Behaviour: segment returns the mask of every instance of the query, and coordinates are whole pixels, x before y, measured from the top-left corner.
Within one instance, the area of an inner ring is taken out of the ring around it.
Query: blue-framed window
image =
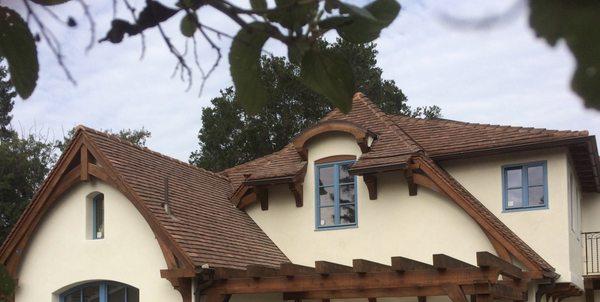
[[[503,207],[504,211],[531,209],[548,208],[547,165],[545,161],[532,163],[503,166],[502,170],[503,176]]]
[[[318,164],[315,166],[316,212],[316,229],[322,229],[340,227],[357,226],[356,176],[350,175],[349,170],[354,161],[342,161],[340,162]]]
[[[92,239],[104,239],[104,194],[100,193],[93,197],[92,202]]]
[[[139,302],[139,290],[131,286],[121,283],[109,281],[100,281],[98,282],[92,282],[79,285],[66,291],[60,295],[60,302]]]

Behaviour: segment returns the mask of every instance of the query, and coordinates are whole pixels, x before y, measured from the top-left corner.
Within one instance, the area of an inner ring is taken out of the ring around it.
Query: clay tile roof
[[[425,119],[394,115],[390,115],[394,122],[422,146],[431,157],[435,158],[483,150],[520,145],[546,143],[564,140],[589,137],[589,133],[585,131],[564,131],[496,125],[471,123],[442,119]]]
[[[118,174],[144,202],[153,214],[188,255],[197,266],[208,264],[214,267],[242,268],[250,264],[259,264],[276,266],[289,260],[247,214],[231,205],[228,198],[231,192],[229,179],[219,174],[213,173],[149,150],[132,145],[113,136],[84,127],[82,130],[96,147],[107,159]],[[168,195],[172,216],[168,215],[163,207],[165,196],[165,178],[168,178]]]

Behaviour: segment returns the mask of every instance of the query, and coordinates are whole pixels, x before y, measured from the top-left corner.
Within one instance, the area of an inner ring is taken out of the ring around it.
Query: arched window
[[[60,302],[139,302],[139,290],[131,286],[121,283],[110,281],[99,281],[97,282],[92,282],[79,285],[68,290],[60,295]]]
[[[92,199],[92,239],[104,239],[104,194],[98,192]]]

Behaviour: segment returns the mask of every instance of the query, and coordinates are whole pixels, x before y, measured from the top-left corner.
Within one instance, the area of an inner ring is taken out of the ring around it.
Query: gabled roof
[[[246,213],[232,206],[228,198],[232,189],[227,178],[123,141],[114,136],[79,126],[72,142],[32,201],[0,250],[0,260],[5,263],[17,257],[10,266],[15,272],[22,252],[15,253],[18,245],[25,249],[30,234],[54,201],[70,187],[88,178],[87,173],[113,185],[130,199],[150,224],[163,250],[168,249],[177,260],[171,260],[173,267],[182,266],[187,262],[196,267],[207,264],[212,267],[242,268],[252,264],[259,264],[275,266],[289,260]],[[88,151],[93,161],[87,164]],[[65,179],[72,179],[65,187]],[[164,208],[167,203],[170,213]]]

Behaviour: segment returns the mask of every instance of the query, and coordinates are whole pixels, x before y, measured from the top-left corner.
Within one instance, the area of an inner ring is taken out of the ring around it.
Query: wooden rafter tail
[[[322,275],[327,275],[335,273],[346,273],[353,272],[353,268],[349,266],[339,264],[325,261],[317,261],[316,260],[315,265],[316,272]]]
[[[366,274],[364,273],[381,272],[387,272],[391,271],[391,266],[375,262],[362,259],[354,259],[353,262],[353,269],[355,273]]]
[[[225,280],[233,278],[243,278],[247,277],[247,273],[246,270],[230,268],[226,268],[218,267],[216,268],[211,268],[214,272],[213,278],[216,280]]]
[[[429,264],[428,264],[400,256],[396,256],[391,258],[391,266],[392,270],[401,273],[408,271],[412,271],[427,270],[434,271],[435,267]]]
[[[448,269],[459,268],[476,268],[476,267],[470,264],[454,258],[446,255],[444,254],[434,254],[433,257],[433,266],[438,270],[443,271]]]
[[[281,275],[288,277],[292,277],[300,275],[307,275],[316,274],[316,269],[312,267],[304,266],[296,264],[290,263],[282,263],[280,266],[280,271]]]
[[[271,267],[263,265],[250,265],[246,266],[246,273],[247,277],[254,278],[259,278],[275,276],[279,276],[280,272],[278,268]]]
[[[409,168],[410,169],[406,169],[404,173],[405,174],[405,178],[407,182],[409,192],[409,196],[416,196],[417,194],[417,185],[414,180],[414,175],[413,170]]]
[[[364,174],[363,177],[363,181],[364,181],[368,191],[370,201],[371,200],[375,200],[377,199],[378,191],[378,183],[376,174]]]

